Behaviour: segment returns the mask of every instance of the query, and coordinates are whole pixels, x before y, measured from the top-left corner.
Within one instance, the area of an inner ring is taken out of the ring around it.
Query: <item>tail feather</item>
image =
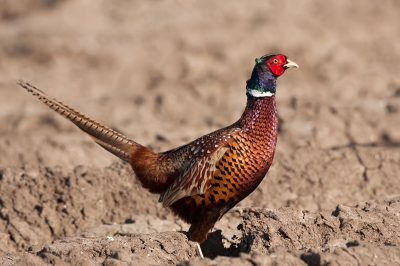
[[[130,154],[136,150],[139,144],[119,133],[105,126],[73,109],[59,101],[49,96],[40,90],[26,82],[19,80],[17,83],[49,107],[72,122],[83,131],[89,135],[95,142],[108,151],[126,162],[130,162]]]

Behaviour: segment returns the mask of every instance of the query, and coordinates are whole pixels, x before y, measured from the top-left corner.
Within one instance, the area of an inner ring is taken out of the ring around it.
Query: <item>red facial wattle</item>
[[[271,71],[274,75],[278,76],[282,75],[285,71],[285,68],[282,66],[286,64],[286,57],[283,55],[279,54],[270,58],[269,60],[265,62],[268,66]]]

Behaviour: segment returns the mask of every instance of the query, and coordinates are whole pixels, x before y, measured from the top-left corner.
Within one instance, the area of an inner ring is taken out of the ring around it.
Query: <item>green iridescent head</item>
[[[260,97],[271,96],[276,93],[276,82],[277,78],[283,74],[287,68],[298,68],[297,64],[289,60],[285,55],[279,54],[277,55],[273,54],[269,54],[263,56],[260,58],[255,59],[256,64],[253,70],[251,77],[247,82],[247,94],[256,97]]]

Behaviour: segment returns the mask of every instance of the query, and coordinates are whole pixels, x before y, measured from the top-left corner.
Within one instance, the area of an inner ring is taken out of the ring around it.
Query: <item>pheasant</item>
[[[165,152],[157,153],[148,148],[105,126],[62,103],[22,80],[16,82],[21,86],[55,111],[69,120],[86,133],[98,144],[105,149],[131,165],[132,169],[144,188],[148,189],[152,193],[160,194],[159,201],[165,207],[169,207],[173,213],[191,225],[188,232],[189,238],[196,243],[202,256],[199,244],[205,241],[208,233],[220,218],[238,203],[254,191],[263,179],[271,165],[274,155],[277,141],[278,123],[275,94],[277,78],[283,74],[287,68],[298,68],[297,64],[281,54],[269,54],[256,59],[256,63],[246,87],[247,105],[240,119],[231,125],[208,134],[180,147]]]

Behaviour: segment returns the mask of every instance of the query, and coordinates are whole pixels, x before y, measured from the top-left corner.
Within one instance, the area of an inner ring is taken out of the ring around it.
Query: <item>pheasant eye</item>
[[[275,58],[273,61],[274,64],[278,64],[278,59]]]

